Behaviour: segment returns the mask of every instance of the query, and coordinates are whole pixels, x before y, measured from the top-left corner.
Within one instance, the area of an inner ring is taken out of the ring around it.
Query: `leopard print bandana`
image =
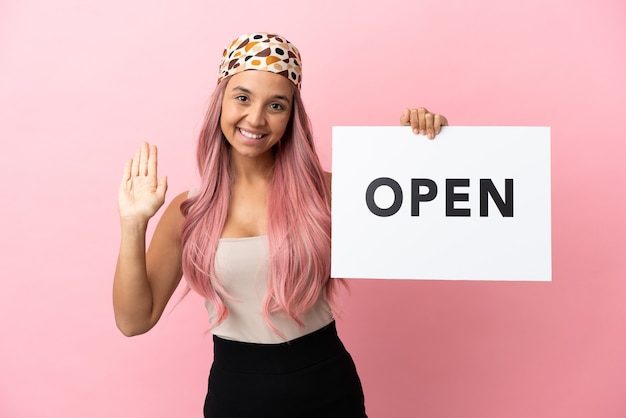
[[[302,75],[301,56],[297,48],[281,35],[265,33],[253,33],[243,35],[233,41],[224,51],[220,66],[220,72],[218,83],[226,77],[247,70],[263,70],[284,76],[300,88]]]

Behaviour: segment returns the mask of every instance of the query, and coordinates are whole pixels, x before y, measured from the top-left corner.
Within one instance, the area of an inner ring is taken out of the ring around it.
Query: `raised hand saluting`
[[[118,195],[118,206],[121,219],[136,218],[145,221],[152,217],[164,203],[167,186],[167,177],[157,178],[157,147],[146,142],[143,142],[135,154],[134,158],[127,160],[126,164],[124,168],[124,172]]]

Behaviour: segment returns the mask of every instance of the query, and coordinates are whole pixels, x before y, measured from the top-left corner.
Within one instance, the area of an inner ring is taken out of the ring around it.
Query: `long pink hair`
[[[293,113],[283,138],[274,147],[275,160],[270,189],[268,219],[268,239],[270,255],[268,289],[264,309],[265,320],[272,329],[279,333],[270,321],[270,313],[282,311],[303,327],[301,316],[312,307],[323,293],[332,307],[337,286],[346,284],[340,279],[330,279],[330,236],[331,224],[329,199],[330,195],[324,173],[315,150],[311,127],[298,89],[293,85]],[[218,85],[212,97],[199,138],[197,153],[197,161],[202,183],[197,193],[182,203],[181,210],[185,217],[182,232],[182,259],[183,271],[189,287],[209,301],[214,307],[216,316],[210,327],[215,327],[225,319],[229,312],[223,298],[229,296],[220,284],[215,271],[215,254],[228,212],[233,174],[230,161],[229,145],[223,136],[220,127],[221,104],[228,79],[224,79]]]

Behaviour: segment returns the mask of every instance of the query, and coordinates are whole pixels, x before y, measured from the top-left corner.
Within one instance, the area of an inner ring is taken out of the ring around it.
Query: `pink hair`
[[[281,334],[271,323],[270,313],[284,310],[299,326],[305,326],[299,318],[313,306],[323,292],[332,307],[337,286],[346,284],[340,279],[330,279],[330,195],[324,173],[315,150],[311,127],[298,89],[293,85],[293,113],[284,136],[274,148],[275,160],[270,189],[268,220],[268,237],[270,256],[268,287],[264,309],[265,320],[274,331]],[[189,287],[209,301],[217,314],[211,328],[221,323],[230,312],[222,297],[230,297],[220,284],[215,271],[215,253],[225,223],[230,201],[230,192],[233,176],[230,163],[229,146],[220,129],[221,102],[228,79],[224,79],[218,85],[212,97],[199,138],[197,153],[197,163],[201,178],[201,186],[196,194],[182,203],[181,210],[185,217],[182,232],[182,259],[183,271]]]

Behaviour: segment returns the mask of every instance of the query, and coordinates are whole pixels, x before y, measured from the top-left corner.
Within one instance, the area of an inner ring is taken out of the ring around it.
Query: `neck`
[[[274,156],[272,152],[268,152],[262,156],[254,157],[249,157],[233,153],[231,152],[230,157],[232,162],[232,166],[234,171],[235,179],[240,180],[252,181],[255,180],[266,180],[270,177],[274,167]]]

